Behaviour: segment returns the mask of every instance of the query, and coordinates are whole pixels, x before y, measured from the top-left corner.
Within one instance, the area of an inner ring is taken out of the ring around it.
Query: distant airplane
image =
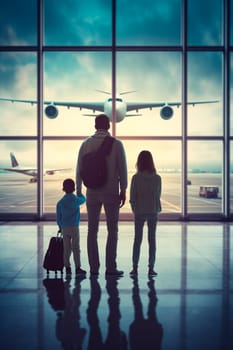
[[[116,118],[116,122],[120,122],[127,117],[141,116],[138,112],[139,110],[144,109],[161,108],[160,113],[161,119],[168,120],[172,118],[174,112],[172,107],[176,106],[177,107],[181,106],[181,102],[127,102],[123,100],[122,95],[134,92],[136,91],[127,91],[121,93],[117,95],[115,100]],[[48,101],[44,101],[45,109],[45,114],[48,118],[53,119],[58,116],[58,110],[57,106],[64,106],[68,108],[68,109],[72,107],[76,108],[92,110],[92,114],[82,114],[86,116],[96,117],[96,111],[101,112],[106,114],[111,122],[113,118],[112,107],[113,100],[110,92],[100,90],[96,90],[104,94],[111,95],[103,102],[88,102]],[[37,100],[23,100],[8,98],[0,98],[0,101],[20,102],[23,103],[37,104]],[[219,100],[212,100],[208,101],[195,101],[187,102],[188,105],[205,104],[213,103],[217,103]],[[126,114],[132,111],[136,111],[136,114]]]
[[[1,170],[15,172],[30,176],[32,177],[29,182],[31,183],[36,182],[37,182],[37,170],[36,168],[28,167],[21,167],[18,162],[13,152],[11,152],[10,155],[11,163],[12,167],[8,168],[1,168]],[[45,169],[44,171],[44,175],[54,175],[56,171],[57,172],[62,171],[69,170],[71,169]]]

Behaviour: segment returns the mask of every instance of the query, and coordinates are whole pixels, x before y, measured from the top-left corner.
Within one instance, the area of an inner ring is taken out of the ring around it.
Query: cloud
[[[35,45],[37,37],[36,33],[37,19],[37,15],[36,11],[37,9],[37,5],[35,1],[27,0],[22,0],[20,1],[7,1],[1,4],[0,21],[0,44],[5,45],[20,45],[18,46],[27,45]]]

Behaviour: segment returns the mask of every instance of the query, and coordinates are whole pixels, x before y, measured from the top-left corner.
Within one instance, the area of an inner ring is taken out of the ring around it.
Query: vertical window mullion
[[[116,109],[115,111],[116,105],[116,57],[116,0],[112,0],[112,136],[116,137]]]
[[[44,209],[43,178],[43,49],[42,51],[43,43],[43,0],[38,0],[38,31],[37,54],[37,102],[38,100],[37,107],[37,178],[37,214],[40,220],[42,218]]]
[[[187,0],[182,1],[182,61],[182,192],[181,190],[182,196],[182,217],[185,219],[187,216]]]
[[[223,80],[224,78],[223,87],[224,90],[223,95],[223,112],[224,134],[223,157],[223,213],[226,218],[229,218],[230,214],[230,167],[230,48],[230,0],[224,0],[223,4],[224,8],[224,19],[223,23],[224,27],[224,68]]]

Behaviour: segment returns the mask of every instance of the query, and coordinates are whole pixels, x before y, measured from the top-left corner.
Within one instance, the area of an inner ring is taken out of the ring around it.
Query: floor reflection
[[[142,304],[140,296],[140,291],[138,282],[138,278],[134,278],[133,281],[132,297],[133,301],[135,318],[134,319],[130,326],[129,333],[129,339],[130,345],[132,350],[147,349],[160,350],[162,341],[163,333],[163,329],[160,323],[157,318],[156,309],[158,299],[157,299],[155,287],[155,282],[153,278],[150,278],[148,282],[148,304],[147,317],[144,317]]]
[[[73,290],[71,287],[71,278],[67,279],[64,282],[62,279],[54,278],[55,279],[46,278],[43,283],[47,291],[48,301],[57,314],[56,327],[56,334],[57,338],[61,343],[63,349],[71,350],[72,349],[82,349],[83,341],[86,334],[86,329],[80,326],[80,313],[79,308],[81,303],[80,298],[81,286],[81,282],[84,278],[80,277],[75,280],[75,284]]]
[[[92,276],[90,279],[90,298],[88,303],[87,312],[87,319],[89,327],[89,332],[88,349],[92,350],[97,349],[102,349],[103,347],[103,340],[101,331],[100,322],[97,313],[101,298],[101,290],[100,285],[96,276]]]
[[[160,224],[158,228],[158,249],[156,265],[157,277],[149,279],[147,275],[147,243],[142,248],[138,278],[131,278],[129,274],[131,265],[132,223],[121,224],[118,251],[119,268],[125,271],[123,278],[105,277],[104,258],[106,232],[105,225],[100,225],[99,243],[102,269],[98,277],[90,277],[89,271],[84,279],[67,278],[52,273],[47,277],[43,265],[43,259],[50,239],[56,228],[54,224],[32,223],[31,224],[0,224],[0,233],[2,248],[0,258],[0,303],[2,320],[0,328],[0,343],[2,349],[57,350],[61,349],[70,350],[78,349],[87,350],[116,349],[139,350],[229,350],[233,349],[233,274],[233,227],[231,223],[218,224],[188,223]],[[82,261],[83,267],[88,270],[88,260],[86,248],[86,226],[83,224],[81,231]]]
[[[105,291],[103,291],[107,296],[106,316],[107,328],[107,335],[104,340],[101,329],[101,321],[98,315],[102,292],[100,284],[96,276],[89,277],[90,287],[90,296],[86,310],[86,317],[89,330],[80,325],[81,285],[85,277],[80,277],[75,279],[74,288],[72,286],[71,279],[64,280],[60,278],[47,278],[43,280],[43,284],[46,290],[48,303],[56,313],[57,317],[56,324],[56,335],[63,349],[83,349],[84,338],[88,336],[87,345],[87,350],[99,350],[103,349],[116,350],[127,350],[125,349],[139,350],[146,349],[161,350],[161,346],[163,334],[163,327],[157,318],[156,307],[158,301],[155,288],[155,282],[154,278],[149,278],[147,283],[148,289],[147,293],[148,299],[148,305],[146,317],[143,313],[143,307],[141,299],[138,278],[132,278],[132,283],[131,296],[134,309],[134,318],[130,324],[128,333],[121,328],[120,322],[121,318],[120,303],[121,301],[118,288],[119,277],[110,276],[106,277]]]

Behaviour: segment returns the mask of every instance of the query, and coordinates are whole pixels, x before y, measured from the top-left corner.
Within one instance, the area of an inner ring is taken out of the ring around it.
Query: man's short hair
[[[108,130],[110,128],[110,124],[109,119],[105,114],[101,114],[97,116],[96,115],[95,122],[95,127],[97,130],[100,129]]]
[[[66,193],[70,193],[74,192],[75,188],[75,184],[73,180],[68,178],[69,179],[65,179],[63,182],[63,189]]]

